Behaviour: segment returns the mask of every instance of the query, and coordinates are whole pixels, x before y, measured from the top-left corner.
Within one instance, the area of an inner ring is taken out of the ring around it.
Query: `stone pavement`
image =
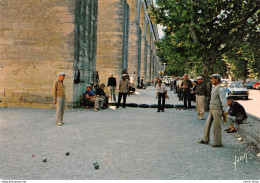
[[[41,179],[61,180],[68,179],[134,179],[207,179],[220,180],[225,179],[258,180],[260,163],[255,153],[242,142],[237,140],[237,134],[222,134],[224,147],[220,148],[213,148],[209,145],[203,145],[196,143],[202,136],[205,121],[197,120],[195,110],[189,111],[170,109],[166,109],[164,113],[156,113],[157,109],[147,108],[133,108],[129,107],[116,109],[112,107],[98,112],[82,109],[70,109],[65,111],[65,120],[66,124],[60,127],[55,124],[55,110],[51,109],[11,108],[0,108],[0,179],[17,179],[22,180]],[[148,103],[155,104],[154,89],[138,90],[140,94],[129,98],[128,102]],[[94,169],[93,162],[98,161],[100,166],[99,170]],[[178,102],[171,92],[168,102],[173,101]],[[235,156],[241,160],[237,163],[235,172]],[[42,157],[47,157],[47,163],[42,162]],[[65,156],[66,151],[70,151],[70,156]]]

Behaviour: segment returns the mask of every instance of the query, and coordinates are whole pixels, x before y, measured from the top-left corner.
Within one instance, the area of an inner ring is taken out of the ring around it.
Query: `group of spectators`
[[[92,84],[87,86],[87,90],[84,95],[85,99],[90,102],[94,103],[94,111],[96,111],[96,112],[100,109],[105,109],[108,107],[109,99],[113,102],[116,103],[116,99],[115,90],[117,86],[117,82],[115,76],[114,78],[112,73],[111,73],[108,79],[107,87],[109,91],[109,95],[105,93],[104,88],[106,87],[104,83],[101,83],[95,90]],[[133,80],[130,82],[130,78],[129,78],[128,74],[123,74],[121,79],[119,83],[119,89],[118,98],[116,106],[116,108],[119,108],[122,99],[123,97],[123,100],[122,107],[125,108],[127,95],[129,94],[130,88],[134,89],[132,88],[134,87],[130,87],[134,85]],[[86,108],[89,108],[86,103]]]
[[[211,78],[212,88],[211,92],[207,91],[207,87],[205,82],[203,82],[203,77],[200,76],[195,79],[197,80],[193,82],[188,79],[188,74],[184,74],[183,78],[177,77],[172,79],[171,84],[171,90],[178,94],[179,100],[183,99],[184,103],[184,110],[191,109],[191,96],[194,95],[196,100],[197,119],[204,120],[205,104],[205,97],[209,92],[210,94],[209,114],[204,127],[204,131],[203,138],[197,143],[204,144],[209,144],[210,138],[210,129],[213,122],[214,140],[212,147],[222,147],[221,122],[223,116],[223,121],[226,121],[230,128],[225,129],[226,133],[233,133],[237,132],[234,126],[235,123],[239,125],[247,119],[247,115],[245,111],[243,106],[236,102],[230,97],[227,98],[224,88],[220,85],[221,81],[221,77],[219,74],[215,74],[210,77]],[[167,96],[167,92],[166,85],[158,78],[156,82],[156,96],[158,99],[158,112],[164,112],[165,99]]]
[[[210,129],[213,122],[214,142],[212,147],[221,147],[222,145],[221,125],[222,117],[223,116],[229,125],[229,129],[224,130],[228,133],[235,133],[236,131],[233,123],[242,124],[247,118],[247,116],[243,106],[236,102],[231,98],[226,98],[226,94],[224,88],[220,85],[221,77],[218,73],[211,76],[212,89],[210,96],[209,113],[205,124],[203,138],[197,143],[204,144],[209,144],[210,138]],[[188,78],[188,74],[185,74],[182,80],[177,77],[173,81],[173,87],[179,95],[183,95],[184,106],[184,110],[191,109],[191,93],[196,93],[196,104],[198,119],[204,120],[204,114],[205,108],[204,103],[207,92],[207,88],[201,76],[197,77],[197,81],[194,86]],[[116,84],[116,80],[111,73],[107,85],[109,87],[110,95],[104,92],[105,85],[103,82],[95,91],[93,85],[88,85],[84,97],[91,102],[94,103],[94,111],[106,108],[110,97],[116,103],[115,92]],[[62,126],[65,106],[65,87],[63,83],[66,75],[64,72],[59,72],[57,81],[54,81],[53,88],[53,104],[56,104],[56,123],[58,126]],[[133,83],[130,83],[128,74],[123,74],[119,84],[119,93],[116,108],[119,108],[122,97],[123,97],[123,108],[125,108],[127,94],[129,93],[129,89]],[[156,84],[156,96],[158,99],[158,112],[164,112],[165,98],[168,98],[166,86],[160,79],[157,79]]]

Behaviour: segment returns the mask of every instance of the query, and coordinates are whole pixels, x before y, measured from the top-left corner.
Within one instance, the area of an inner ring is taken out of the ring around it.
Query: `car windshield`
[[[239,88],[244,87],[242,83],[230,83],[229,87],[232,88]]]

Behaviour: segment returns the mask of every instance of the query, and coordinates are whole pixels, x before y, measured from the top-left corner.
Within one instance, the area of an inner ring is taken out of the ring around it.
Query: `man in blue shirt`
[[[97,112],[97,110],[101,108],[103,109],[103,108],[104,99],[102,98],[100,98],[94,94],[95,93],[91,90],[91,86],[89,86],[91,85],[87,86],[87,91],[85,93],[86,99],[90,101],[91,102],[95,103],[94,106],[94,111]]]

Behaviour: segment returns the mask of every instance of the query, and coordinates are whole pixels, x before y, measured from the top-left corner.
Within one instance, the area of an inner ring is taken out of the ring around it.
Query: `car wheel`
[[[248,100],[248,96],[244,98],[246,99],[247,100]]]

